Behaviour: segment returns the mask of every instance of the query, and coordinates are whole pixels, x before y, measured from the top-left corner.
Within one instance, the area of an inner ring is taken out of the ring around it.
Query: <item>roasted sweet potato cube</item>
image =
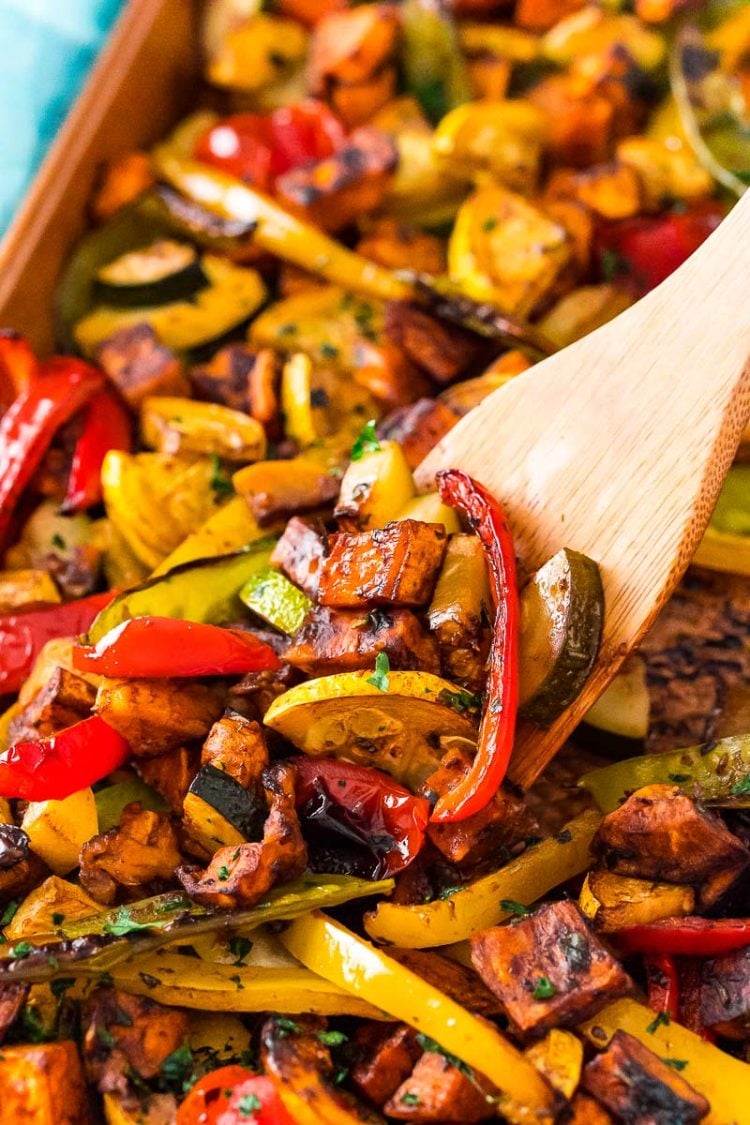
[[[177,356],[168,348],[160,344],[154,330],[146,322],[120,329],[100,345],[97,351],[97,361],[107,376],[130,406],[136,410],[146,397],[156,395],[189,397],[189,385]]]
[[[35,1045],[17,1045],[4,1047],[0,1061],[0,1103],[3,1121],[22,1123],[26,1125],[85,1125],[90,1119],[82,1067],[77,1048],[73,1041],[65,1040],[57,1042]]]
[[[314,599],[317,595],[320,568],[327,549],[323,531],[310,522],[294,516],[289,521],[271,556],[272,564],[279,567],[288,578]]]
[[[605,1004],[629,992],[632,987],[631,981],[618,962],[589,929],[576,905],[568,900],[544,905],[532,915],[512,925],[493,927],[472,938],[472,962],[484,982],[501,1000],[508,1016],[521,1034],[545,1032],[554,1026],[570,1027],[593,1015]]]
[[[96,688],[81,676],[61,667],[57,667],[46,684],[21,711],[15,715],[9,727],[8,736],[10,743],[41,737],[46,737],[78,722],[90,715],[96,696]]]
[[[571,1115],[566,1125],[612,1125],[613,1119],[610,1114],[591,1097],[587,1094],[579,1091],[574,1097],[570,1106]]]
[[[339,533],[330,538],[328,555],[321,570],[319,592],[320,604],[336,607],[397,606],[417,606],[426,604],[431,597],[446,548],[446,535],[444,526],[408,519],[389,523],[383,528],[358,534]]]
[[[409,269],[428,274],[440,274],[446,271],[446,259],[444,243],[436,236],[403,224],[392,218],[380,218],[369,228],[356,246],[358,253],[392,269]]]
[[[286,662],[314,676],[371,668],[378,653],[385,652],[392,668],[408,670],[416,669],[438,673],[440,666],[436,644],[423,627],[414,613],[407,609],[377,610],[363,617],[362,610],[339,610],[319,605],[311,613],[283,656]]]
[[[376,71],[368,81],[353,83],[330,81],[328,85],[328,99],[332,107],[346,126],[352,128],[368,121],[393,98],[396,88],[396,80],[397,76],[395,67],[387,65]]]
[[[354,1038],[354,1048],[361,1060],[352,1067],[349,1077],[356,1090],[375,1106],[380,1107],[395,1093],[402,1081],[409,1076],[422,1051],[417,1041],[417,1033],[411,1028],[403,1024],[389,1024],[371,1023],[358,1028]]]
[[[483,809],[457,823],[432,823],[427,832],[434,846],[452,863],[462,869],[475,867],[479,863],[492,859],[502,861],[514,847],[536,831],[538,824],[523,799],[501,788]],[[459,743],[450,748],[442,760],[439,769],[425,780],[424,790],[442,795],[449,791],[465,776],[471,763],[471,756]]]
[[[264,461],[249,465],[234,474],[233,483],[236,491],[244,497],[259,525],[265,527],[287,518],[297,512],[315,511],[331,504],[338,494],[340,481],[312,462],[296,459],[287,461]]]
[[[444,1124],[472,1125],[493,1115],[491,1099],[496,1091],[480,1076],[474,1074],[470,1077],[437,1051],[425,1051],[417,1063],[410,1077],[404,1080],[384,1107],[384,1112],[390,1117],[417,1123],[439,1122]]]
[[[94,711],[125,738],[135,757],[155,757],[178,748],[186,742],[205,738],[214,722],[219,718],[223,710],[223,697],[220,689],[193,681],[186,683],[167,679],[129,680],[105,679],[98,689]]]
[[[371,127],[364,126],[351,133],[344,147],[332,155],[312,164],[290,170],[276,180],[276,193],[291,209],[302,213],[326,229],[335,230],[345,226],[363,214],[376,209],[383,199],[398,159],[397,148],[389,136]]]
[[[260,782],[261,776],[268,763],[268,751],[263,731],[259,723],[250,720],[235,712],[229,712],[213,725],[203,745],[201,756],[201,766],[211,765],[227,773],[246,789]]]
[[[110,988],[98,988],[86,1001],[82,1015],[83,1045],[86,1070],[90,1081],[96,1084],[100,1092],[125,1092],[129,1074],[134,1073],[142,1079],[151,1079],[158,1076],[166,1058],[184,1045],[188,1032],[187,1015],[179,1009],[166,1007],[146,997],[135,996]]]
[[[493,349],[482,337],[458,326],[445,323],[410,302],[392,301],[385,305],[385,330],[389,339],[404,351],[410,359],[440,385],[445,385],[483,368],[493,355]]]
[[[549,76],[530,91],[529,98],[532,103],[547,113],[549,127],[548,144],[553,159],[557,162],[577,167],[585,167],[608,159],[612,152],[614,141],[614,106],[604,95],[591,90],[588,84],[584,86],[566,74]]]
[[[702,1026],[715,1029],[719,1034],[732,1038],[748,1038],[748,1018],[750,1014],[750,946],[696,964],[699,975],[699,1021]]]
[[[629,1033],[618,1030],[603,1053],[591,1060],[584,1069],[583,1084],[588,1091],[620,1120],[639,1125],[693,1125],[703,1119],[709,1111],[709,1102],[691,1087],[685,1077]]]
[[[667,882],[689,884],[698,886],[700,902],[705,906],[715,901],[734,881],[750,862],[750,854],[744,843],[729,831],[716,813],[699,807],[693,799],[682,794],[677,786],[650,785],[635,792],[618,808],[604,818],[591,845],[596,855],[601,856],[609,869],[627,875]]]
[[[580,201],[605,220],[617,220],[633,217],[643,209],[644,196],[641,178],[632,167],[624,163],[613,162],[593,166],[580,171],[557,169],[548,182],[544,198],[552,200],[570,199]]]
[[[330,13],[318,22],[311,43],[308,74],[311,91],[319,94],[325,92],[328,79],[343,83],[362,83],[370,80],[394,52],[398,27],[398,16],[395,8],[385,4],[370,4],[348,11]]]
[[[393,440],[400,444],[410,469],[415,469],[440,440],[458,421],[459,417],[452,409],[436,400],[427,398],[422,398],[413,404],[399,408],[389,414],[378,424],[378,436],[386,440]]]
[[[196,750],[180,747],[164,755],[154,758],[140,758],[136,763],[138,772],[145,782],[157,791],[165,800],[173,812],[181,814],[185,797],[199,767],[199,755]]]
[[[192,368],[188,374],[196,397],[212,402],[218,403],[239,411],[248,413],[266,425],[274,420],[278,412],[278,399],[276,393],[278,374],[275,354],[269,349],[254,350],[246,344],[234,343],[221,348],[208,363]]]
[[[132,202],[154,182],[150,153],[143,151],[133,151],[119,155],[108,162],[100,173],[91,206],[92,216],[97,223],[103,223],[123,207]]]
[[[500,1015],[503,1009],[499,1000],[482,982],[476,972],[467,966],[452,960],[434,951],[411,949],[389,948],[388,952],[389,956],[424,979],[473,1012],[483,1016],[492,1017]]]
[[[27,857],[19,859],[10,866],[0,869],[0,905],[5,905],[15,899],[22,899],[33,889],[39,885],[49,873],[49,869],[44,861],[32,851],[29,851]]]

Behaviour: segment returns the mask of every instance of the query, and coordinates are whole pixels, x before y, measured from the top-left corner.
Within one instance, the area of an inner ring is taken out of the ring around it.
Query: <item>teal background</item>
[[[2,48],[2,77],[0,81],[0,236],[7,227],[15,210],[78,92],[112,24],[123,4],[123,0],[0,0],[0,44]]]

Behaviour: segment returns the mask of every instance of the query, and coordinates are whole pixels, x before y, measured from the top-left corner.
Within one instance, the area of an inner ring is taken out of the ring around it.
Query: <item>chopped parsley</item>
[[[390,664],[388,656],[385,652],[379,652],[376,657],[374,674],[365,681],[372,685],[382,692],[387,692],[389,688],[389,680]]]
[[[58,912],[52,912],[51,917],[52,924],[56,926],[60,926],[65,920],[65,914]]]
[[[424,1051],[431,1053],[436,1053],[442,1055],[450,1064],[454,1066],[462,1073],[469,1078],[473,1078],[473,1069],[457,1056],[445,1050],[438,1042],[422,1033],[418,1033],[416,1037],[418,1043]]]
[[[194,1064],[193,1052],[188,1044],[184,1043],[164,1059],[160,1069],[160,1075],[164,1082],[172,1088],[176,1088],[181,1091],[190,1080]]]
[[[500,902],[500,909],[505,913],[511,914],[520,917],[524,917],[530,914],[530,909],[523,904],[515,900],[509,899],[502,899]]]
[[[9,954],[14,958],[19,959],[23,959],[29,956],[34,951],[35,947],[28,941],[21,941],[12,947]]]
[[[11,922],[19,907],[19,900],[13,900],[7,904],[0,918],[0,926],[6,926]]]
[[[669,781],[675,784],[681,784],[686,782],[690,780],[690,775],[682,773],[671,773],[667,776]]]
[[[461,885],[452,885],[442,888],[438,895],[438,899],[444,900],[448,899],[463,889]]]
[[[365,453],[379,452],[381,448],[376,431],[376,423],[374,419],[370,419],[363,427],[355,441],[352,447],[350,456],[352,461],[357,461],[361,460]]]
[[[731,790],[731,795],[741,795],[750,794],[750,773],[734,785]]]
[[[336,358],[339,354],[339,348],[327,341],[323,341],[320,346],[320,354],[325,358]]]
[[[286,1017],[277,1017],[275,1024],[278,1038],[284,1038],[291,1034],[301,1033],[302,1029],[301,1026],[293,1020]]]
[[[62,535],[55,531],[51,538],[51,542],[53,546],[63,551],[66,547],[66,542]]]
[[[626,276],[632,273],[632,267],[630,262],[618,252],[610,248],[606,248],[602,251],[600,260],[602,276],[605,282],[611,282],[618,277]]]
[[[670,1023],[670,1016],[668,1012],[662,1011],[655,1016],[654,1020],[649,1023],[646,1028],[647,1033],[654,1034],[660,1026],[668,1026]]]
[[[58,978],[50,982],[50,988],[53,995],[58,1000],[62,999],[66,991],[73,986],[75,982],[75,978]]]
[[[234,974],[228,978],[235,984],[237,991],[244,990],[244,986],[245,987],[239,974]]]
[[[212,454],[210,459],[212,468],[209,483],[212,490],[216,493],[217,497],[223,497],[234,493],[234,488],[231,480],[222,465],[220,458],[216,454]]]
[[[498,222],[496,218],[490,216],[483,221],[481,225],[482,231],[486,232],[490,232],[496,228],[498,224]]]
[[[532,992],[532,995],[535,1000],[543,1000],[548,999],[555,995],[556,989],[553,983],[545,976],[540,976],[537,980]]]
[[[344,1032],[337,1030],[329,1030],[319,1032],[317,1038],[324,1045],[330,1047],[336,1047],[341,1046],[347,1041],[348,1037]]]
[[[421,1103],[419,1096],[414,1093],[408,1092],[402,1095],[401,1100],[402,1104],[409,1106],[419,1106]]]
[[[250,1093],[242,1096],[233,1108],[235,1108],[240,1117],[245,1117],[250,1118],[254,1117],[257,1111],[263,1108],[261,1100],[254,1094]]]
[[[479,710],[481,708],[483,697],[481,693],[473,693],[464,689],[460,689],[456,691],[451,691],[447,689],[443,689],[438,696],[438,700],[442,703],[452,708],[459,713],[465,713],[469,711]]]
[[[246,965],[245,959],[250,952],[253,946],[253,942],[249,939],[240,936],[236,936],[229,941],[229,949],[235,958],[234,966],[242,967]]]
[[[143,924],[139,923],[133,919],[128,908],[123,906],[118,911],[114,921],[105,923],[103,927],[104,932],[118,937],[122,937],[135,932],[145,931],[152,928],[151,924]]]
[[[228,866],[223,865],[218,868],[218,879],[221,881],[227,881],[230,876],[230,872]]]
[[[672,1068],[680,1072],[684,1070],[688,1065],[688,1060],[665,1057],[662,1061]]]
[[[101,1026],[96,1028],[96,1036],[97,1040],[107,1047],[110,1048],[114,1046],[116,1042],[115,1038],[107,1028]]]
[[[44,1043],[49,1037],[49,1032],[45,1027],[38,1010],[35,1006],[27,1004],[22,1010],[21,1015],[21,1026],[23,1030],[24,1038],[35,1044]]]

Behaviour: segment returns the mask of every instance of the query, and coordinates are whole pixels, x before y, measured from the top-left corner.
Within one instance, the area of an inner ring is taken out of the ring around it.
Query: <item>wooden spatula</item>
[[[510,772],[511,778],[526,788],[536,779],[650,625],[683,574],[704,531],[750,413],[750,191],[703,246],[664,283],[616,319],[497,390],[452,429],[418,469],[418,482],[426,487],[440,468],[461,467],[481,482],[506,506],[520,560],[529,572],[565,545],[593,557],[601,567],[605,593],[604,631],[598,660],[584,689],[572,706],[547,730],[520,722]]]

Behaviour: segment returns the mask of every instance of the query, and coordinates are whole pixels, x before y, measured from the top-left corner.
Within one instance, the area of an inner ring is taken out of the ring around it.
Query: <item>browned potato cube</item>
[[[446,534],[443,526],[409,519],[390,523],[383,528],[360,534],[338,533],[329,540],[330,552],[320,572],[319,600],[322,605],[341,607],[365,607],[369,605],[398,606],[418,606],[426,604],[430,599],[446,549]]]
[[[96,688],[81,676],[61,667],[57,667],[46,684],[21,711],[15,715],[8,729],[9,743],[48,736],[88,717],[95,702]]]
[[[493,927],[472,938],[472,963],[485,983],[501,1000],[508,1016],[520,1033],[539,1033],[554,1027],[573,1026],[593,1015],[607,1003],[632,991],[631,981],[618,962],[589,929],[576,905],[568,900],[543,906],[532,915],[512,925]]]
[[[84,1125],[90,1120],[82,1067],[75,1043],[67,1040],[53,1043],[4,1047],[0,1061],[0,1103],[3,1121],[37,1125]]]
[[[750,946],[720,956],[696,963],[701,976],[700,985],[700,1021],[702,1025],[714,1029],[720,1034],[732,1038],[746,1038],[748,1019],[750,1012]]]
[[[339,494],[340,481],[312,462],[296,458],[292,460],[264,461],[249,465],[233,475],[233,483],[237,492],[244,497],[259,525],[265,527],[287,518],[296,513],[312,511],[329,506]]]
[[[178,358],[170,349],[160,344],[156,335],[150,325],[142,323],[120,329],[100,345],[97,351],[97,361],[113,384],[131,407],[136,409],[147,396],[154,395],[189,396],[189,386]]]
[[[355,1048],[361,1059],[351,1070],[350,1079],[357,1091],[371,1103],[380,1107],[395,1093],[402,1081],[410,1075],[421,1053],[414,1029],[402,1024],[370,1023],[358,1028],[354,1040]]]
[[[714,901],[742,872],[750,860],[750,853],[741,840],[730,832],[717,814],[699,807],[693,799],[682,794],[677,786],[651,785],[637,790],[618,808],[605,817],[593,841],[592,850],[603,858],[608,868],[622,874],[674,883],[700,885],[700,903],[705,906]]]
[[[128,1073],[134,1073],[143,1080],[157,1077],[165,1060],[185,1043],[189,1028],[187,1015],[179,1009],[168,1008],[146,997],[135,996],[110,988],[98,988],[86,1001],[82,1014],[84,1060],[89,1080],[106,1089],[112,1089],[117,1078],[125,1085]]]
[[[605,1052],[594,1058],[584,1069],[583,1086],[620,1120],[639,1125],[693,1125],[703,1119],[709,1111],[709,1102],[690,1086],[683,1075],[630,1034],[617,1030]]]
[[[463,1125],[472,1125],[491,1116],[492,1105],[489,1100],[494,1092],[486,1081],[475,1075],[471,1079],[439,1052],[426,1050],[417,1063],[410,1077],[404,1080],[384,1107],[385,1113],[391,1117],[416,1123],[437,1123]]]
[[[180,747],[164,755],[154,758],[140,758],[137,763],[137,771],[146,783],[156,790],[165,800],[173,812],[180,815],[186,794],[197,772],[199,764],[199,755],[196,750]]]
[[[203,745],[201,756],[201,766],[210,765],[227,773],[246,789],[258,783],[265,768],[268,764],[268,752],[262,728],[257,722],[250,720],[235,712],[229,712],[213,725]]]
[[[186,742],[205,738],[214,722],[220,717],[223,709],[223,697],[219,689],[193,681],[188,683],[166,679],[132,680],[104,679],[98,691],[94,711],[126,739],[135,757],[155,757],[178,748]]]
[[[149,892],[162,889],[162,884],[173,879],[175,870],[181,861],[175,829],[166,815],[143,809],[138,801],[125,806],[118,826],[94,837],[82,846],[80,857],[80,881],[85,890],[99,902],[109,905],[113,903],[120,887],[128,888],[133,898],[141,897]]]
[[[378,652],[385,652],[393,669],[428,671],[439,675],[440,666],[436,642],[425,630],[413,612],[407,609],[394,609],[378,611],[363,617],[361,610],[338,610],[319,605],[313,610],[284,653],[284,661],[313,675],[319,676],[372,668]]]
[[[446,385],[482,368],[496,352],[483,338],[459,326],[447,323],[432,316],[417,305],[401,301],[387,302],[385,309],[385,331],[390,340],[404,351],[412,361],[440,385]]]
[[[402,449],[410,469],[415,469],[433,448],[458,421],[460,417],[447,406],[433,399],[422,398],[411,405],[399,408],[389,414],[378,426],[378,437],[398,442]]]
[[[313,524],[294,515],[289,521],[271,556],[272,564],[279,567],[288,578],[313,599],[317,595],[320,567],[326,552],[326,544],[323,534]]]

